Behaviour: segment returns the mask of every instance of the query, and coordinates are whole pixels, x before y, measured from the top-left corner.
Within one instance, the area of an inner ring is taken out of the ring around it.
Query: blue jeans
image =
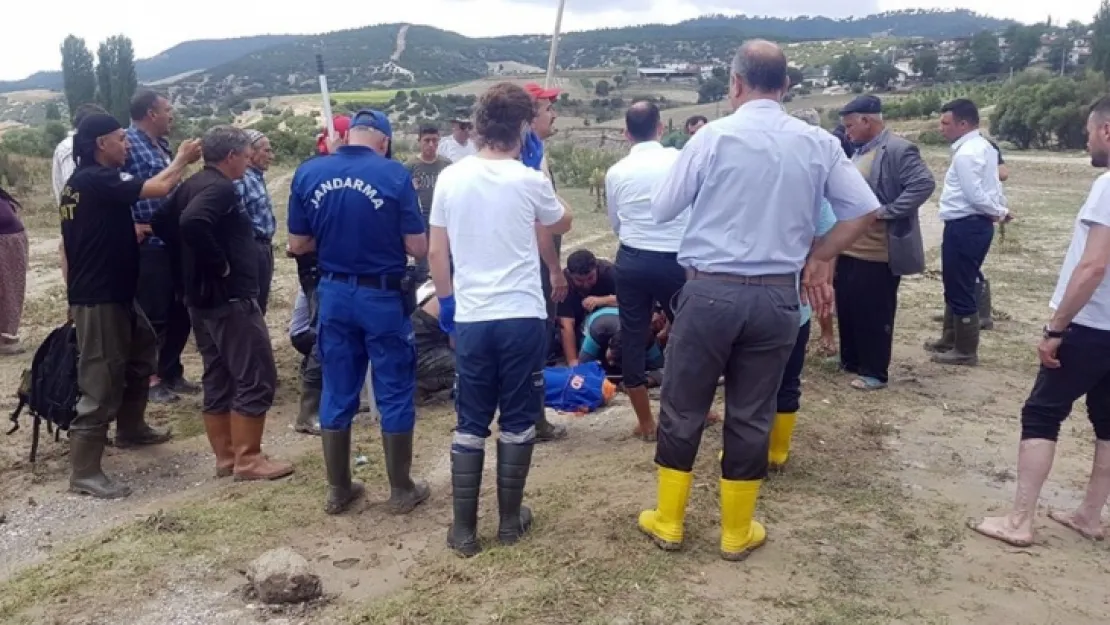
[[[967,317],[977,313],[976,284],[981,274],[981,268],[988,252],[994,235],[994,225],[992,220],[985,216],[972,216],[945,222],[942,239],[942,275],[945,303],[956,317]]]
[[[359,407],[359,394],[365,382],[368,364],[372,362],[372,384],[383,433],[402,434],[412,432],[415,424],[416,357],[415,341],[411,321],[404,313],[401,292],[370,288],[343,281],[332,280],[324,277],[318,286],[319,304],[319,323],[317,343],[322,367],[323,385],[320,413],[321,428],[329,430],[348,430]]]
[[[547,342],[544,335],[545,321],[537,318],[521,318],[468,323],[458,323],[456,327],[456,365],[457,387],[456,400],[457,422],[452,451],[464,453],[482,452],[495,413],[499,412],[499,424],[502,441],[512,444],[530,444],[535,436],[535,425],[544,413],[544,359]]]

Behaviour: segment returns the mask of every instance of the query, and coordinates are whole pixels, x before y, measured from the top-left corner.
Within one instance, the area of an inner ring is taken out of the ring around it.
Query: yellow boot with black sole
[[[721,530],[720,554],[723,559],[730,561],[741,561],[747,558],[752,552],[765,544],[767,535],[764,526],[753,519],[758,495],[762,480],[741,481],[737,480],[728,480],[721,478],[720,483],[720,498]]]

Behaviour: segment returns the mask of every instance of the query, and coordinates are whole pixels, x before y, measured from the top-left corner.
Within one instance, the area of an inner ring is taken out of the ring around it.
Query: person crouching
[[[234,181],[242,177],[250,163],[250,141],[245,131],[229,126],[217,126],[208,131],[201,142],[205,168],[184,182],[174,196],[172,210],[178,213],[186,299],[198,349],[203,361],[203,412],[206,432],[217,458],[217,477],[234,475],[236,481],[284,478],[295,471],[291,463],[269,460],[260,450],[266,417],[274,398],[277,374],[269,335],[257,298],[259,293],[257,248],[249,216],[239,208]]]

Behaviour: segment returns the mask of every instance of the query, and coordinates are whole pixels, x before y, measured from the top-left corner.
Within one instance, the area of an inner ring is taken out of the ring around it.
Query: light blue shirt
[[[311,314],[309,308],[309,302],[303,290],[298,290],[295,302],[289,329],[289,333],[290,337],[294,337],[311,329]]]
[[[822,201],[821,210],[817,224],[816,233],[817,237],[824,236],[836,225],[837,219],[828,201]],[[800,327],[803,326],[811,320],[812,314],[812,307],[806,303],[800,306]],[[799,290],[800,288],[800,275],[799,277]]]
[[[777,101],[757,100],[742,105],[734,114],[707,124],[686,144],[674,166],[653,194],[652,215],[657,223],[666,223],[678,217],[690,206],[689,221],[678,252],[678,263],[701,272],[754,276],[800,273],[816,235],[823,197],[827,199],[836,218],[843,221],[860,218],[878,209],[880,204],[860,172],[844,154],[839,141],[826,131],[787,114]]]

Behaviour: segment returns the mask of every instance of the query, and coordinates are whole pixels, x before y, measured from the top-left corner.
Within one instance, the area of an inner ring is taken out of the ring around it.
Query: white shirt
[[[638,143],[632,147],[629,154],[609,169],[605,180],[610,222],[621,243],[629,247],[648,251],[673,253],[678,251],[689,217],[689,210],[685,211],[672,221],[665,224],[657,224],[651,214],[651,204],[654,190],[666,176],[679,156],[678,149],[664,147],[657,141]]]
[[[1072,238],[1063,262],[1056,288],[1051,300],[1051,309],[1056,310],[1063,299],[1068,283],[1084,252],[1090,228],[1092,224],[1110,227],[1110,172],[1101,175],[1093,184],[1091,190],[1076,219]],[[1110,274],[1106,274],[1088,302],[1073,319],[1073,323],[1096,329],[1110,331]]]
[[[515,160],[493,160],[474,157],[465,159],[445,169],[438,180],[429,222],[431,226],[446,228],[455,267],[456,321],[465,323],[520,318],[546,319],[547,315],[541,284],[539,251],[535,231],[536,221],[548,227],[559,221],[564,213],[550,182],[543,174]]]
[[[939,202],[939,215],[942,220],[948,221],[976,215],[1004,217],[1008,212],[1005,206],[1006,201],[998,175],[998,152],[976,129],[955,141],[952,146],[952,161],[945,176],[943,189]]]
[[[813,242],[822,207],[822,200],[827,198],[837,219],[845,221],[862,217],[878,209],[881,205],[855,165],[845,156],[838,138],[785,112],[780,103],[763,99],[746,103],[733,114],[705,125],[691,138],[652,199],[652,214],[657,223],[667,223],[680,217],[689,208],[689,220],[677,256],[679,264],[700,271],[748,276],[796,274],[802,269]]]
[[[70,131],[70,134],[57,145],[53,155],[52,166],[52,185],[56,203],[60,204],[61,195],[66,182],[76,169],[76,164],[72,158],[73,140],[74,133]]]
[[[441,139],[437,151],[437,155],[445,158],[454,163],[460,162],[463,158],[477,154],[478,150],[476,143],[472,140],[468,139],[466,144],[460,144],[452,135]]]

